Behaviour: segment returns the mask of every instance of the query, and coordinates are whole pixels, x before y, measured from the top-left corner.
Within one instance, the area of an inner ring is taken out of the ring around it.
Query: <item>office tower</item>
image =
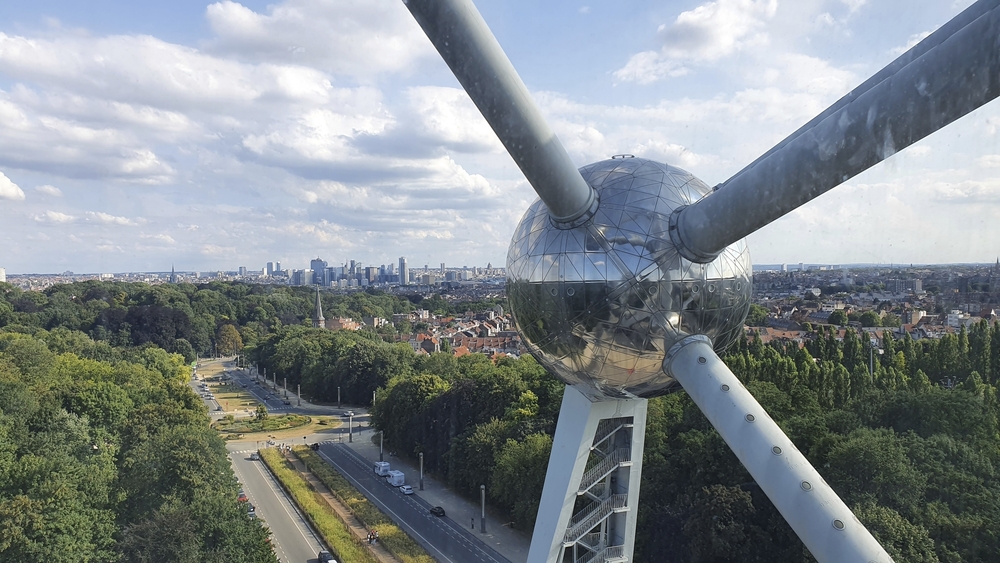
[[[310,269],[313,273],[312,278],[308,280],[308,283],[323,285],[323,273],[327,266],[327,262],[318,257],[310,262]]]
[[[238,275],[241,276],[246,276],[248,271],[246,267],[239,267],[238,270]]]
[[[274,263],[272,262],[267,262],[266,267],[266,275],[271,277],[274,273]]]
[[[408,285],[408,271],[407,262],[405,257],[399,257],[399,285]]]
[[[440,265],[440,272],[442,276],[443,276],[446,270],[445,264],[443,261]]]
[[[6,283],[6,273],[5,268],[0,268],[0,282]]]
[[[280,261],[279,261],[275,263],[275,268],[274,273],[278,275],[280,275],[282,272]]]

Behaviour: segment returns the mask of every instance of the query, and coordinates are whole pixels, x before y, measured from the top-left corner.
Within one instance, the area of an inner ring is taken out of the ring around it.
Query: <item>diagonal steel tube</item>
[[[594,190],[585,182],[558,139],[546,123],[524,84],[471,0],[404,0],[406,6],[479,109],[536,192],[548,208],[552,218],[558,222],[569,223],[592,215],[596,200]]]
[[[710,340],[703,336],[693,336],[673,347],[664,363],[664,370],[676,378],[812,554],[821,563],[864,562],[875,563],[891,563],[892,559],[877,541],[770,417],[763,408],[715,353]]]
[[[980,0],[930,36],[717,188],[715,192],[696,203],[674,212],[671,237],[683,257],[706,264],[728,246],[999,96],[1000,87],[1000,0]]]

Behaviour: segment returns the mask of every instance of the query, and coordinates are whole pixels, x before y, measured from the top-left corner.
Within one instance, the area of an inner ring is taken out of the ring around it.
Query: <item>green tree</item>
[[[848,324],[848,317],[846,313],[842,310],[835,310],[829,315],[828,322],[831,324],[839,326],[844,326]]]
[[[231,324],[223,324],[218,330],[216,337],[216,344],[218,353],[224,356],[233,355],[239,352],[243,349],[243,343],[241,335],[235,326]]]

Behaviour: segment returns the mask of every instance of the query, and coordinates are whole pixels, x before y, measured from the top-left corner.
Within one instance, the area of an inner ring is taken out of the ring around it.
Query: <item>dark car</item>
[[[337,563],[330,552],[324,550],[319,552],[318,557],[318,563]]]
[[[314,451],[318,451],[319,449],[319,445],[318,443],[314,443],[310,445],[310,449]]]
[[[283,403],[285,405],[289,405],[292,403],[288,400],[284,400]]]
[[[430,508],[430,514],[440,517],[444,517],[445,515],[445,511],[442,507],[438,506],[437,506]]]

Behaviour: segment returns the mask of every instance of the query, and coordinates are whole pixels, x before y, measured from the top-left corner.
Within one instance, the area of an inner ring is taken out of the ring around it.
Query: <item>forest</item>
[[[0,285],[0,369],[5,387],[0,403],[6,437],[0,468],[35,466],[19,460],[41,452],[29,428],[65,432],[68,422],[42,424],[39,418],[84,421],[89,429],[82,442],[107,453],[108,488],[74,510],[98,510],[104,526],[78,542],[103,534],[102,553],[123,553],[131,532],[182,506],[184,491],[206,485],[228,492],[232,484],[187,482],[183,473],[164,474],[162,486],[177,490],[154,495],[127,488],[129,472],[137,461],[136,434],[147,440],[181,440],[173,426],[198,435],[203,414],[167,415],[133,416],[137,409],[173,409],[188,414],[179,385],[180,375],[168,376],[172,353],[204,353],[237,336],[249,359],[317,400],[335,401],[339,390],[346,404],[371,405],[374,393],[373,422],[400,456],[424,454],[425,466],[459,490],[474,494],[485,483],[489,502],[509,510],[514,527],[531,530],[564,388],[529,356],[492,360],[484,355],[418,354],[394,332],[332,331],[307,327],[315,294],[306,289],[221,284],[163,286],[88,283],[54,287],[41,294]],[[989,561],[1000,551],[1000,487],[997,413],[1000,372],[1000,325],[978,324],[938,340],[884,339],[875,348],[869,334],[850,328],[818,327],[803,345],[763,341],[752,332],[725,353],[726,362],[833,487],[898,561]],[[650,400],[635,559],[648,562],[811,561],[810,555],[690,399],[682,392]],[[465,310],[436,297],[434,308],[419,300],[365,292],[323,296],[326,316],[385,316],[416,308]],[[10,469],[0,469],[0,511],[6,512],[40,494],[11,484]],[[106,401],[70,399],[93,385]],[[149,374],[158,374],[164,390],[149,400],[150,389]],[[95,375],[98,362],[120,376]],[[135,311],[157,311],[155,323]],[[128,405],[106,413],[98,404]],[[77,464],[97,461],[77,453]],[[157,429],[135,429],[159,421]],[[192,509],[192,520],[207,512]]]
[[[128,301],[112,286],[105,288],[103,307],[76,297],[101,288],[66,286],[49,294],[23,292],[7,284],[0,284],[0,561],[226,562],[231,561],[276,562],[265,526],[247,517],[246,509],[236,501],[238,487],[221,438],[209,428],[206,407],[187,384],[191,374],[188,358],[164,350],[151,339],[135,345],[100,330],[100,314]],[[108,337],[97,341],[90,334]]]

